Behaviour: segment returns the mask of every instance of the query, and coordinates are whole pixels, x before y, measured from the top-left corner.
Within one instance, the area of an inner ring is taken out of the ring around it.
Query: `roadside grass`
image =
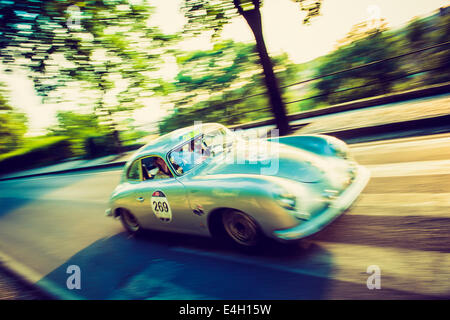
[[[40,166],[47,165],[72,157],[71,145],[67,137],[40,137],[38,138],[31,138],[26,140],[23,147],[4,154],[0,154],[0,173],[7,173],[19,170],[28,169]]]

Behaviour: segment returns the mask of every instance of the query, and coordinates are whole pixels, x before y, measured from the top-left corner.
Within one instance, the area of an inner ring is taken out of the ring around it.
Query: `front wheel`
[[[142,228],[139,223],[136,217],[130,212],[126,210],[122,210],[120,214],[120,217],[122,224],[128,233],[133,234],[137,234],[141,232]]]
[[[244,213],[239,211],[233,210],[229,210],[231,211],[224,212],[222,216],[222,220],[225,232],[231,240],[241,248],[254,248],[261,242],[262,234],[259,227],[255,221],[251,217]]]

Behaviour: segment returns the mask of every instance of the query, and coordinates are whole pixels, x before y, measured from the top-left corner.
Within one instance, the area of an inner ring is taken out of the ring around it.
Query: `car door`
[[[196,227],[192,225],[192,212],[189,205],[186,192],[184,185],[175,178],[144,181],[142,184],[141,194],[144,194],[145,201],[146,220],[148,221],[149,227],[162,230],[175,231],[183,231]]]
[[[138,205],[139,211],[138,218],[145,227],[170,231],[183,231],[185,232],[197,227],[193,222],[193,214],[190,208],[185,187],[177,178],[175,178],[168,168],[165,168],[167,174],[163,173],[151,174],[155,171],[159,171],[161,164],[166,164],[163,158],[155,155],[142,158],[142,173],[148,172],[142,176],[143,181],[139,185],[138,190],[135,191],[136,199],[139,203]]]

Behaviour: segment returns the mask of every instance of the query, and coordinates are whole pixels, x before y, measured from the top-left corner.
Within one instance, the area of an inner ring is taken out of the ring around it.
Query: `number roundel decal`
[[[170,208],[169,203],[165,195],[162,191],[155,191],[152,195],[151,200],[152,208],[153,212],[157,218],[164,222],[170,222],[172,219],[172,213]]]

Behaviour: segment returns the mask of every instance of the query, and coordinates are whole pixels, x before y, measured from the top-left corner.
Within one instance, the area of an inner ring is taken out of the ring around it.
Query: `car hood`
[[[317,155],[297,148],[273,142],[259,141],[242,142],[230,148],[226,152],[211,158],[210,163],[198,174],[203,175],[246,174],[281,177],[304,183],[316,183],[325,180],[330,180],[335,173],[333,171],[334,165],[330,165],[326,158]]]

